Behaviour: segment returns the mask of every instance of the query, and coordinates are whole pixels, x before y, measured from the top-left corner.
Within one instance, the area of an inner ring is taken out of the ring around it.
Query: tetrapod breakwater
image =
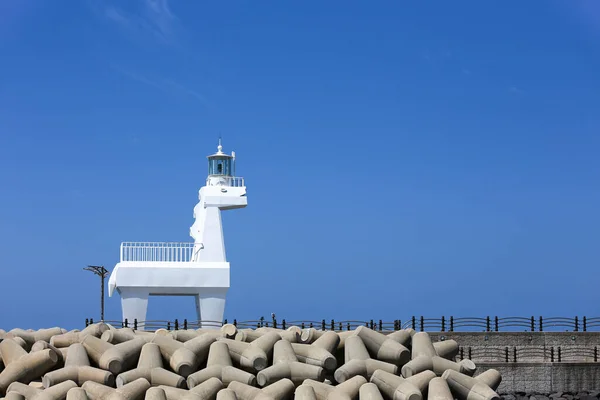
[[[262,319],[253,327],[243,327],[241,323],[226,323],[212,329],[192,327],[193,323],[175,321],[170,329],[150,329],[151,321],[135,322],[149,330],[134,329],[125,321],[118,324],[88,322],[86,329],[69,331],[60,328],[0,331],[0,395],[15,400],[43,397],[59,400],[64,398],[89,400],[119,397],[129,400],[145,398],[175,399],[226,398],[248,399],[275,398],[323,399],[328,398],[394,398],[417,400],[427,398],[485,399],[551,395],[569,400],[597,395],[599,365],[592,360],[573,362],[563,359],[570,352],[561,351],[560,360],[522,361],[528,352],[508,348],[507,343],[534,343],[545,346],[554,339],[567,343],[579,340],[593,344],[598,338],[598,332],[423,332],[411,328],[379,330],[379,324],[370,321],[342,331],[329,329],[323,326],[289,325],[271,321],[270,326]],[[502,360],[488,360],[502,355]]]

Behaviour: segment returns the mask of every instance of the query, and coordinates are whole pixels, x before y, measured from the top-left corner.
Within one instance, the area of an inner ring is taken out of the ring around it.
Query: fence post
[[[174,330],[176,330],[177,331],[179,327],[178,319],[175,319],[174,324]]]
[[[134,330],[137,330],[138,328],[138,321],[136,317],[134,320]]]
[[[227,324],[228,322],[227,318],[226,320],[225,318],[222,324],[222,326]]]
[[[286,321],[284,318],[282,321],[282,329],[283,329],[285,330],[287,325],[286,322]]]
[[[468,348],[468,359],[471,360],[472,356],[472,349],[470,345]]]
[[[412,329],[415,330],[416,330],[416,320],[415,316],[412,316]]]
[[[454,320],[453,316],[450,316],[450,332],[453,332],[454,330]]]
[[[460,350],[460,357],[462,361],[464,358],[464,349],[461,345]]]
[[[561,348],[559,345],[558,350],[558,362],[561,362]]]
[[[324,331],[326,330],[326,323],[324,318],[322,321],[321,327],[323,332]]]
[[[579,325],[578,318],[579,317],[575,316],[575,332],[579,331]]]
[[[342,331],[343,329],[343,325],[341,321],[339,323],[339,331]]]
[[[543,330],[543,318],[541,315],[539,318],[539,331],[542,332]]]
[[[187,319],[184,319],[184,330],[187,330],[188,328],[188,323]]]
[[[423,332],[424,330],[424,318],[422,315],[420,318],[420,331]]]
[[[507,362],[508,364],[509,360],[509,352],[508,347],[505,347],[505,362]]]
[[[596,345],[594,348],[594,362],[597,362],[598,360],[598,348]]]
[[[394,320],[394,331],[397,331],[398,329],[398,320]]]
[[[301,324],[301,329],[305,329],[305,324],[303,321]]]
[[[441,318],[441,331],[444,332],[445,332],[445,318],[443,315]]]
[[[498,332],[499,330],[499,321],[498,316],[495,316],[495,331]]]
[[[264,325],[264,317],[261,316],[260,319],[260,327],[263,327]]]
[[[335,331],[335,322],[333,318],[331,321],[331,330],[334,331]]]
[[[515,362],[516,364],[517,360],[517,348],[515,347],[513,347],[513,362]]]
[[[372,329],[374,329],[374,322],[372,318],[370,321],[370,329],[374,330]]]
[[[234,319],[233,321],[233,325],[237,327],[237,319]]]
[[[554,362],[554,347],[551,347],[550,352],[551,358],[551,362]]]
[[[89,324],[89,320],[87,317],[85,320],[85,326],[86,328]]]
[[[535,319],[533,315],[531,318],[531,332],[534,332],[535,330]]]
[[[488,315],[486,318],[486,330],[488,333],[491,329],[490,318]]]
[[[124,327],[127,328],[128,326],[128,319],[126,318],[124,322]]]
[[[94,322],[93,318],[90,318],[90,325],[93,325],[94,323]]]
[[[171,329],[171,323],[169,320],[167,323],[167,330],[170,331]]]
[[[586,316],[583,316],[583,331],[586,332],[587,330],[587,321]]]
[[[381,332],[383,329],[383,323],[381,319],[379,321],[379,331]]]
[[[272,317],[272,320],[273,328],[277,328],[277,321],[275,317]]]

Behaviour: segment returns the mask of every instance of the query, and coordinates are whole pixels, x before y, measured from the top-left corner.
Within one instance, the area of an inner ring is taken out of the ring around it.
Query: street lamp
[[[102,266],[92,266],[88,265],[88,267],[84,268],[83,269],[87,271],[90,271],[97,275],[101,277],[101,321],[104,321],[104,285],[105,277],[108,275],[109,271],[107,270]]]

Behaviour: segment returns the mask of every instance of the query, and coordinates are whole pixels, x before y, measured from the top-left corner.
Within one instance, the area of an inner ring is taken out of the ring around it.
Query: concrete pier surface
[[[341,332],[295,327],[284,329],[269,328],[243,329],[228,323],[220,329],[196,329],[144,331],[98,323],[81,330],[67,331],[56,327],[37,331],[17,329],[3,333],[0,339],[0,399],[23,400],[194,400],[211,399],[232,400],[298,399],[313,400],[353,399],[378,400],[492,400],[522,396],[528,393],[548,394],[575,393],[565,400],[591,400],[600,396],[600,362],[568,362],[557,359],[567,354],[564,349],[578,341],[587,346],[593,345],[600,335],[557,335],[537,333],[499,334],[419,332],[409,329],[380,332],[365,326]],[[517,350],[526,344],[545,345],[556,342],[563,346],[560,354],[551,355],[554,361],[525,359],[527,352]],[[496,360],[483,350],[489,343],[492,349],[501,349],[502,360]],[[515,345],[507,351],[509,338]]]

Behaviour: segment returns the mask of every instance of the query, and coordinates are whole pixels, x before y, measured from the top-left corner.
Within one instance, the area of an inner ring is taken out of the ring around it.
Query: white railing
[[[231,187],[245,187],[245,182],[243,177],[225,176],[213,175],[208,177],[206,181],[207,186],[213,185],[217,182],[222,182],[221,185]],[[216,184],[219,185],[219,183]]]
[[[161,262],[190,262],[192,258],[194,243],[188,242],[122,242],[120,249],[120,261],[138,261]]]

